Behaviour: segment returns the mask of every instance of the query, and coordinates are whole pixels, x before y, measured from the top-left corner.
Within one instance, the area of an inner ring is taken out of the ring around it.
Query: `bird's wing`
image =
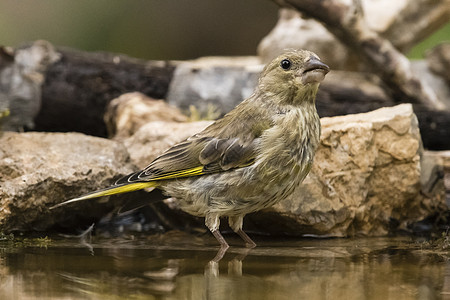
[[[226,171],[235,168],[244,167],[252,164],[256,156],[256,146],[259,139],[256,139],[251,142],[244,143],[238,138],[219,138],[195,136],[170,148],[160,156],[155,159],[152,163],[143,170],[129,175],[120,179],[115,183],[118,185],[129,183],[165,180],[195,176],[203,175]]]
[[[263,132],[272,126],[271,110],[266,108],[262,105],[253,104],[257,99],[249,98],[242,102],[232,111],[206,128],[201,132],[170,148],[143,170],[130,175],[118,180],[116,184],[123,184],[139,182],[154,182],[165,180],[210,174],[248,166],[253,163],[258,153],[259,145]]]

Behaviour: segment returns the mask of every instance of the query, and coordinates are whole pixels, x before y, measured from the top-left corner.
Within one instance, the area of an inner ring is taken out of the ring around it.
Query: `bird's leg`
[[[256,247],[256,243],[241,229],[235,232],[246,242],[246,247],[251,248],[252,248]]]
[[[256,245],[256,243],[242,230],[243,222],[244,215],[241,215],[237,216],[230,216],[228,219],[229,225],[232,229],[235,232],[245,241],[246,245],[246,247],[250,248],[254,248]]]
[[[217,262],[221,260],[229,247],[229,245],[221,234],[219,230],[220,222],[219,215],[210,213],[206,215],[205,220],[205,224],[217,240],[220,243],[221,247],[213,260],[215,262]]]
[[[218,241],[222,247],[224,247],[228,248],[229,246],[222,235],[221,234],[219,230],[220,222],[219,215],[217,214],[210,213],[206,215],[205,220],[205,224]]]

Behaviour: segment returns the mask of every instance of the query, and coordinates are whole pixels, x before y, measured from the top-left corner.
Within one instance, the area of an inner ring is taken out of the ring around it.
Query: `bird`
[[[143,170],[130,174],[116,181],[114,185],[55,205],[52,209],[75,202],[99,197],[145,189],[159,188],[167,195],[176,200],[181,210],[195,216],[204,217],[206,226],[225,250],[230,246],[219,231],[220,219],[226,216],[231,229],[241,237],[249,249],[257,245],[243,230],[244,215],[270,207],[290,195],[304,179],[311,169],[315,152],[320,142],[321,125],[315,104],[316,95],[320,84],[330,69],[315,53],[307,50],[288,50],[277,57],[265,66],[259,77],[257,85],[251,96],[241,102],[232,110],[200,132],[169,148],[155,159]]]

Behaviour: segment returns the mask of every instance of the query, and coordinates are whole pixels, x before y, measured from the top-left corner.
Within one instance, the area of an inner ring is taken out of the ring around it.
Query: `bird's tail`
[[[115,185],[110,187],[95,191],[82,196],[65,201],[49,208],[52,209],[71,203],[90,199],[95,198],[117,194],[130,192],[146,188],[155,188],[158,184],[152,180],[148,182],[143,182],[127,183],[119,185]]]

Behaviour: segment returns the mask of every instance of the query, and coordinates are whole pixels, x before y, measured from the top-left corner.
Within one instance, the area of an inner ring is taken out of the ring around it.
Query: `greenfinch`
[[[245,215],[271,206],[290,195],[306,176],[311,168],[315,152],[319,144],[321,128],[315,105],[315,100],[319,85],[329,71],[329,67],[321,61],[316,54],[305,50],[294,50],[282,54],[266,65],[261,74],[253,94],[238,105],[234,109],[202,131],[168,149],[142,170],[119,179],[114,185],[56,205],[52,208],[78,201],[148,188],[158,188],[178,201],[179,207],[184,211],[195,216],[205,217],[205,224],[224,249],[229,247],[219,230],[220,218],[227,217],[230,226],[251,248],[256,245],[243,230],[243,219]]]

